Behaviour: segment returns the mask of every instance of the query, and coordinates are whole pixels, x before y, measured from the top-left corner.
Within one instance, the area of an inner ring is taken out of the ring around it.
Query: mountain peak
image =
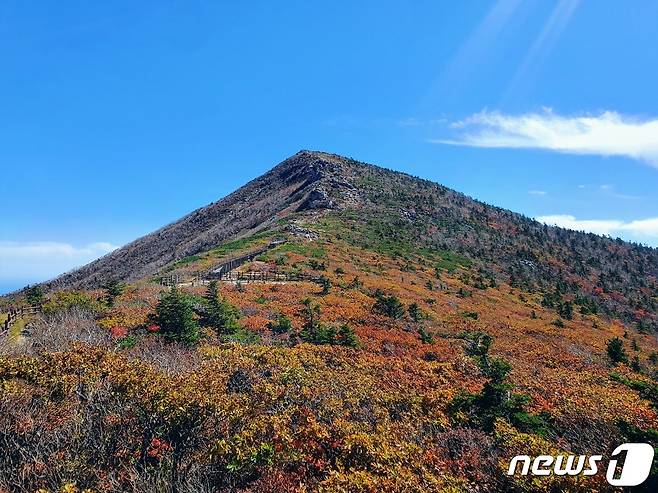
[[[263,175],[253,180],[229,195],[218,201],[196,210],[179,220],[137,240],[79,269],[61,276],[46,285],[50,287],[88,287],[97,286],[103,281],[109,279],[135,280],[151,275],[170,263],[212,248],[231,238],[267,227],[286,215],[297,212],[342,209],[358,202],[358,195],[349,180],[348,159],[324,152],[302,150],[282,162]]]
[[[297,207],[298,211],[313,209],[337,209],[355,203],[356,197],[354,193],[355,188],[350,181],[352,160],[337,155],[319,151],[301,150],[272,169],[265,177],[272,174],[284,183],[300,183],[300,187],[291,194],[293,201],[304,196]]]
[[[290,168],[299,168],[318,173],[323,176],[338,175],[344,174],[346,170],[346,164],[350,159],[338,155],[320,151],[305,150],[301,150],[287,159],[274,168],[275,170],[279,167]]]

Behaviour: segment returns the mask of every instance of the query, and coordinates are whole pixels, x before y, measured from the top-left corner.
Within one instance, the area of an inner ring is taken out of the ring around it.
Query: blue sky
[[[223,196],[300,149],[326,150],[429,178],[490,203],[548,221],[658,245],[658,107],[658,29],[658,1],[507,0],[458,2],[343,2],[55,1],[5,0],[0,7],[0,43],[3,63],[0,81],[0,176],[3,203],[0,218],[0,293],[46,278],[85,262]]]

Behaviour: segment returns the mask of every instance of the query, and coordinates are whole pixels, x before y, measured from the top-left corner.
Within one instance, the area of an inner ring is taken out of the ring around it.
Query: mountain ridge
[[[133,281],[155,275],[178,261],[217,247],[225,242],[271,228],[284,218],[299,215],[312,225],[317,215],[335,215],[343,225],[352,214],[359,218],[344,234],[363,247],[374,240],[365,238],[368,234],[391,244],[410,242],[416,247],[453,251],[475,262],[483,275],[507,282],[530,291],[564,291],[579,299],[601,296],[597,289],[605,291],[604,306],[609,315],[633,322],[637,310],[655,312],[658,293],[658,250],[592,234],[567,230],[539,223],[520,214],[481,202],[434,182],[327,152],[302,150],[220,200],[212,203],[83,267],[44,284],[49,289],[97,287],[109,279]],[[653,316],[651,324],[658,324]]]

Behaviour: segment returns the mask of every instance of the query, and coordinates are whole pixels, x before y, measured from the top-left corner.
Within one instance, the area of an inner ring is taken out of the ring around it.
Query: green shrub
[[[618,336],[607,341],[606,346],[606,351],[608,356],[614,364],[623,363],[628,363],[628,357],[624,348],[624,342]]]
[[[319,282],[320,285],[322,289],[321,290],[320,295],[325,295],[329,293],[331,288],[331,283],[329,279],[325,276],[321,276],[318,282]]]
[[[488,352],[493,339],[490,335],[478,332],[463,334],[469,342],[466,352],[475,358],[482,372],[488,379],[479,393],[461,392],[450,402],[449,409],[454,416],[461,415],[468,425],[476,427],[488,432],[493,431],[496,419],[502,418],[508,421],[519,430],[525,432],[530,432],[546,436],[549,427],[546,416],[541,414],[537,415],[530,414],[525,410],[531,399],[527,394],[513,393],[513,386],[509,381],[509,375],[512,369],[512,364],[501,358],[489,358]]]
[[[28,286],[25,291],[26,292],[25,296],[28,304],[33,305],[41,305],[44,299],[44,291],[41,285],[35,285],[33,286]]]
[[[261,336],[257,333],[253,331],[247,329],[243,327],[238,327],[237,329],[230,333],[222,335],[222,340],[226,342],[236,342],[242,344],[259,344],[261,341]]]
[[[340,345],[347,347],[356,348],[360,347],[360,342],[353,328],[347,324],[342,324],[338,331],[336,342]]]
[[[354,331],[349,325],[344,324],[337,328],[323,324],[320,320],[321,310],[319,306],[308,298],[302,301],[303,307],[300,313],[304,321],[302,328],[298,336],[304,342],[315,344],[319,344],[342,345],[348,347],[359,347],[360,343]]]
[[[292,323],[290,319],[284,315],[278,315],[274,321],[270,321],[267,325],[270,330],[276,334],[280,334],[289,333],[292,329]]]
[[[432,344],[434,341],[434,335],[431,333],[427,331],[422,327],[418,328],[418,333],[421,341],[425,344]]]
[[[237,308],[232,305],[220,295],[217,281],[212,281],[208,286],[204,298],[203,306],[201,310],[201,325],[205,327],[209,327],[215,330],[219,334],[230,334],[236,331],[239,327],[238,321],[240,314]]]
[[[403,318],[405,311],[404,306],[398,298],[394,294],[387,295],[379,290],[375,293],[376,300],[373,306],[373,312],[395,319]]]
[[[198,341],[200,337],[199,329],[191,300],[179,291],[175,285],[170,290],[162,295],[156,307],[154,316],[152,318],[154,323],[159,326],[162,334],[169,340],[182,342],[188,344],[192,344]]]
[[[559,305],[558,310],[557,310],[560,317],[567,320],[572,320],[573,318],[573,306],[571,302],[564,302]]]
[[[413,321],[418,322],[419,322],[426,318],[426,316],[420,308],[418,304],[414,302],[414,303],[410,304],[407,310],[410,317]]]
[[[106,292],[106,301],[109,307],[113,306],[116,299],[124,292],[126,285],[118,280],[110,280],[103,284],[103,288]]]
[[[117,340],[117,345],[122,349],[130,349],[132,348],[137,344],[138,340],[136,336],[134,335],[129,335]]]

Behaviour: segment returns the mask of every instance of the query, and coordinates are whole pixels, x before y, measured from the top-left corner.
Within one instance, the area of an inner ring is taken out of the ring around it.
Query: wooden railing
[[[273,241],[266,246],[238,257],[230,259],[217,266],[212,271],[208,272],[206,277],[210,279],[221,279],[221,278],[242,265],[253,260],[264,253],[284,243],[284,241]]]
[[[160,280],[160,284],[164,286],[172,286],[176,285],[180,283],[180,275],[176,274],[175,275],[163,276]]]
[[[0,333],[4,334],[4,333],[8,332],[11,327],[16,321],[20,317],[24,315],[35,314],[41,309],[37,306],[28,306],[26,307],[10,307],[8,312],[7,317],[2,326]]]
[[[236,282],[244,282],[248,283],[255,282],[276,282],[299,281],[319,282],[321,277],[303,273],[297,273],[293,274],[289,273],[283,273],[263,271],[264,272],[254,271],[229,271],[217,279],[221,281]]]

